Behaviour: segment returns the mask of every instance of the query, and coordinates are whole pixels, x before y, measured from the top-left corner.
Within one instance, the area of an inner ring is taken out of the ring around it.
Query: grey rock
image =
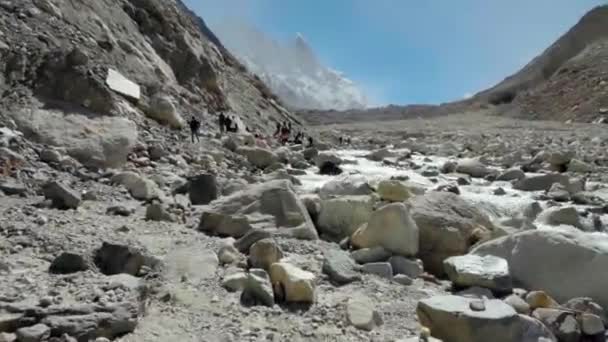
[[[547,196],[552,199],[559,202],[565,202],[570,201],[570,194],[565,186],[559,183],[554,183],[551,187],[547,193]]]
[[[372,214],[376,200],[371,196],[343,196],[336,198],[320,200],[320,210],[316,223],[317,228],[321,234],[332,239],[338,240],[351,235],[364,223],[368,222]]]
[[[256,242],[250,247],[249,252],[249,262],[251,267],[265,270],[269,270],[270,266],[274,263],[280,261],[283,257],[283,253],[280,247],[274,240],[270,239],[263,239]]]
[[[479,286],[488,288],[494,291],[501,292],[510,292],[513,286],[511,277],[509,273],[509,266],[506,260],[502,258],[491,256],[464,255],[451,257],[444,261],[444,265],[446,273],[455,286],[464,287]]]
[[[353,251],[351,254],[352,257],[357,263],[362,264],[374,262],[385,261],[391,257],[391,253],[384,248],[380,246],[377,247],[365,248]]]
[[[517,168],[513,168],[504,171],[498,175],[496,180],[499,181],[511,181],[515,180],[518,181],[525,178],[525,174],[521,169]]]
[[[269,276],[264,269],[251,269],[244,286],[240,301],[246,305],[255,305],[259,304],[270,307],[274,306],[274,295],[272,285]]]
[[[1,182],[0,183],[0,191],[7,195],[22,195],[27,193],[27,187],[23,184],[16,181],[14,180],[8,179]]]
[[[571,207],[555,207],[549,208],[544,211],[538,216],[537,220],[542,223],[553,226],[568,225],[583,229],[585,229],[580,219],[580,217],[575,207]]]
[[[569,183],[569,178],[563,174],[553,173],[549,174],[527,177],[518,181],[513,184],[513,188],[517,190],[528,191],[548,191],[554,183],[558,183],[568,187]]]
[[[520,314],[522,314],[529,315],[531,311],[530,305],[522,298],[521,297],[514,294],[512,294],[505,298],[504,302],[511,306]]]
[[[602,320],[607,327],[608,325],[608,317],[606,311],[600,305],[593,301],[593,299],[586,297],[580,297],[571,299],[562,305],[565,308],[578,311],[587,313],[599,316]]]
[[[87,261],[82,255],[68,252],[63,252],[51,262],[49,270],[51,273],[62,274],[66,274],[89,270],[89,266]]]
[[[393,271],[390,263],[386,262],[376,262],[372,263],[367,263],[362,266],[362,271],[366,273],[374,274],[384,278],[391,279],[393,275]]]
[[[94,258],[95,263],[102,273],[109,275],[125,273],[137,276],[142,266],[146,265],[146,259],[141,252],[133,248],[123,245],[114,244],[103,242],[102,246],[96,250]]]
[[[587,313],[581,314],[580,323],[581,329],[584,334],[592,336],[596,336],[602,334],[603,336],[606,330],[604,324],[602,320],[599,316]]]
[[[414,280],[410,277],[404,274],[397,274],[393,276],[393,281],[399,284],[407,286],[412,285]]]
[[[147,206],[146,210],[145,219],[151,221],[156,221],[175,222],[175,218],[169,213],[165,205],[158,203],[152,203]]]
[[[217,182],[215,176],[208,174],[202,174],[196,176],[189,180],[188,187],[188,191],[190,200],[193,205],[205,205],[210,203],[214,200],[218,198],[218,187]]]
[[[322,268],[323,272],[328,275],[331,281],[339,285],[347,284],[361,279],[361,276],[355,271],[356,267],[355,263],[346,252],[338,250],[329,249],[329,250],[324,251],[324,260]]]
[[[560,342],[576,342],[580,341],[581,335],[581,328],[573,313],[557,309],[547,308],[539,308],[533,311],[532,317],[536,318],[551,330]]]
[[[346,305],[346,311],[348,320],[350,324],[359,329],[364,330],[371,331],[377,326],[382,325],[383,322],[379,312],[375,310],[373,303],[371,299],[362,295],[358,295],[349,299]]]
[[[455,293],[455,296],[456,295],[469,298],[484,298],[493,299],[494,297],[492,291],[484,287],[474,286],[461,291]]]
[[[39,323],[32,326],[26,327],[21,328],[16,331],[16,335],[19,342],[37,342],[45,340],[50,337],[51,330],[48,326]]]
[[[255,243],[260,240],[269,238],[273,235],[269,232],[264,230],[258,229],[251,229],[244,235],[236,241],[235,241],[234,245],[240,253],[245,253],[249,251],[250,247]]]
[[[52,181],[44,185],[43,190],[44,195],[46,199],[51,199],[53,206],[54,206],[60,209],[75,209],[81,204],[82,200],[79,194],[65,185],[60,183],[56,181]]]
[[[418,259],[410,259],[400,256],[391,256],[389,261],[395,274],[402,274],[414,279],[419,277],[424,271],[422,261]]]

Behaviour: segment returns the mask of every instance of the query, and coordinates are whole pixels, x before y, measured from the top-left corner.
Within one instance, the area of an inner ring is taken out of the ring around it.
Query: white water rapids
[[[543,209],[547,208],[546,201],[537,199],[543,192],[534,192],[520,191],[513,188],[510,182],[499,181],[491,182],[484,179],[471,178],[471,184],[458,186],[462,197],[485,213],[493,220],[518,216],[522,211],[524,207],[534,202],[539,202]],[[364,157],[371,151],[363,150],[332,150],[331,152],[336,154],[346,162],[341,167],[345,173],[354,173],[364,177],[373,186],[380,181],[389,179],[394,176],[405,176],[409,178],[408,182],[424,187],[427,191],[445,184],[455,184],[456,178],[452,175],[438,174],[436,184],[428,178],[423,176],[415,170],[397,167],[378,162],[370,161]],[[298,177],[302,183],[299,190],[305,193],[315,192],[328,182],[340,176],[332,176],[318,175],[318,168],[310,168],[305,175]],[[431,156],[412,155],[411,161],[421,166],[435,166],[439,168],[450,158]],[[573,229],[573,226],[548,226],[538,222],[534,222],[539,229],[554,229],[558,228]],[[499,187],[503,188],[507,194],[501,195],[495,195],[493,191]],[[600,191],[600,194],[593,192],[605,200],[608,199],[608,191]],[[589,206],[578,205],[568,203],[564,205],[577,207],[581,211]],[[608,221],[608,214],[601,217],[605,225]],[[401,150],[392,150],[397,153]]]

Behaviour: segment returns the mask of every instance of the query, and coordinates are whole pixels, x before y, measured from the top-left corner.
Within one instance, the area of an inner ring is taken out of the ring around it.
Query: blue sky
[[[279,41],[293,38],[297,32],[302,33],[320,59],[327,65],[343,72],[361,86],[374,105],[422,103],[439,103],[458,99],[493,85],[519,69],[546,48],[571,27],[589,10],[595,6],[605,4],[607,0],[185,0],[186,4],[193,9],[211,26],[226,20],[240,19],[249,22]]]

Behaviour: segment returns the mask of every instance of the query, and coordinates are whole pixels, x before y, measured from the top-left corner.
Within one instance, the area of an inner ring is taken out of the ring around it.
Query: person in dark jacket
[[[193,115],[189,123],[190,128],[191,132],[191,137],[192,143],[194,143],[196,137],[197,142],[200,142],[199,135],[199,131],[201,126],[201,122]]]
[[[226,115],[225,117],[224,113],[220,113],[219,116],[219,122],[220,134],[223,134],[225,131],[225,125]]]

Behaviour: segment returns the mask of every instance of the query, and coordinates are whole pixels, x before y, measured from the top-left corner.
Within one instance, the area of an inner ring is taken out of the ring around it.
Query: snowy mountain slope
[[[361,109],[367,107],[367,98],[354,82],[350,80],[340,73],[325,66],[317,59],[314,52],[304,38],[298,34],[293,41],[283,44],[272,39],[262,32],[244,23],[232,21],[212,27],[214,31],[228,49],[252,72],[257,75],[289,106],[300,109],[318,109],[322,110],[333,109],[339,110],[354,109]]]

